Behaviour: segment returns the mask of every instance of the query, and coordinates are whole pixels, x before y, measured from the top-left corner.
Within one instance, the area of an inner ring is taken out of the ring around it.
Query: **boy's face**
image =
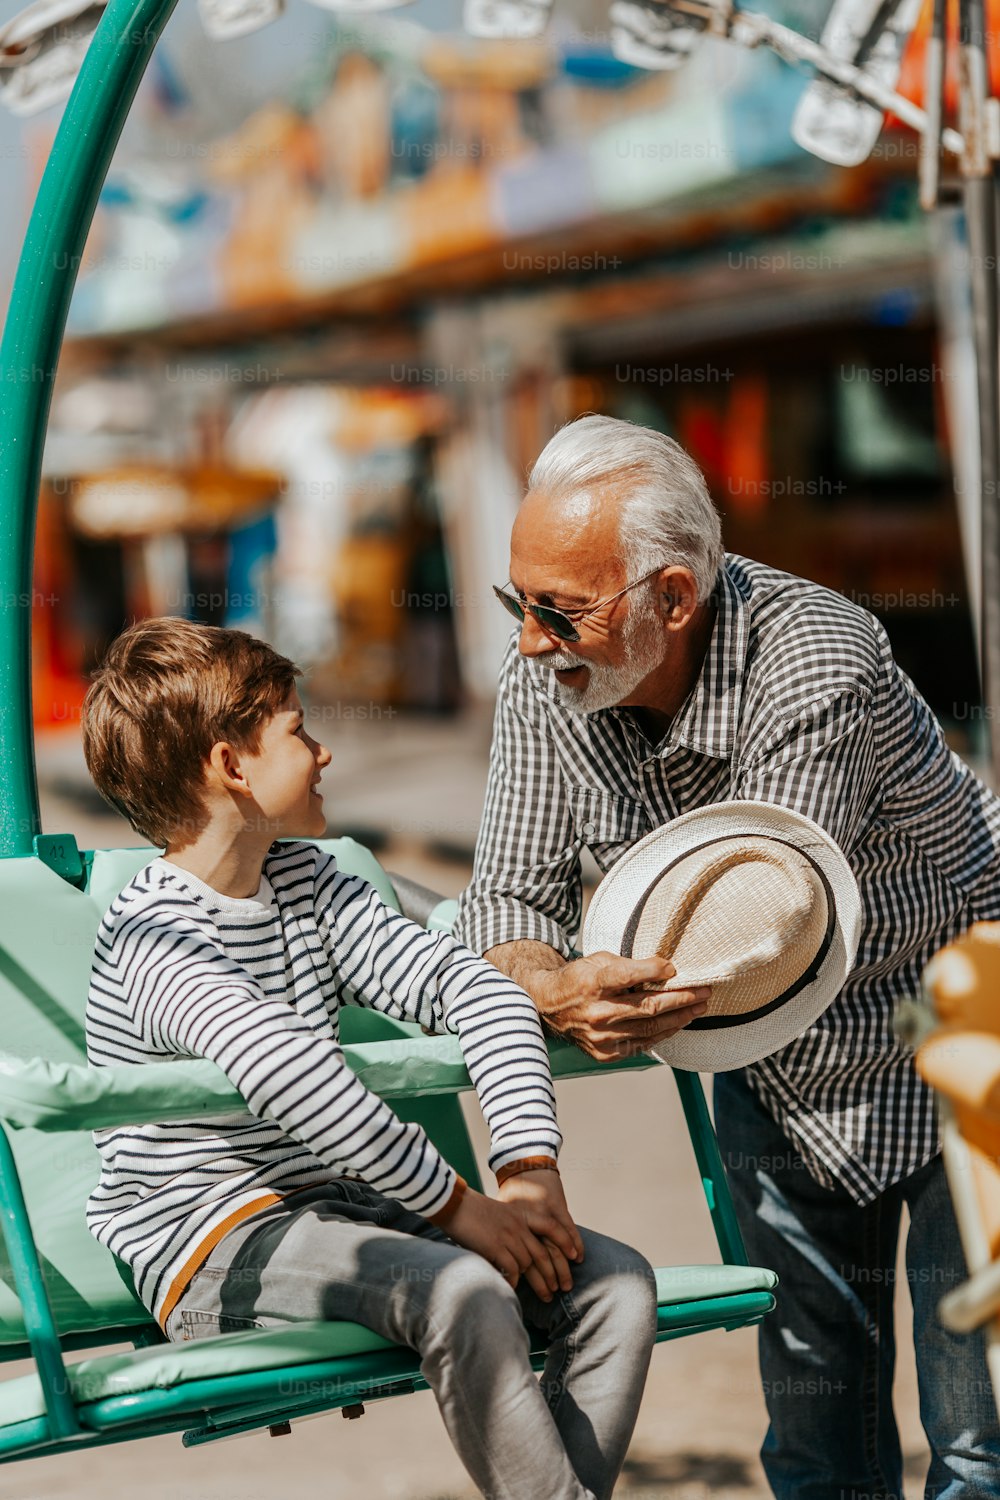
[[[321,772],[332,760],[330,751],[309,735],[305,727],[303,707],[294,686],[288,697],[262,730],[259,750],[256,754],[240,753],[240,765],[259,811],[256,815],[264,820],[273,837],[321,837],[327,828],[322,798],[317,788]]]

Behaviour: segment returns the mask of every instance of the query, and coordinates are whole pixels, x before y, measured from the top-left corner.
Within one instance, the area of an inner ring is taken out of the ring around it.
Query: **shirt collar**
[[[716,620],[699,677],[663,739],[656,747],[656,755],[663,756],[678,747],[708,755],[728,759],[734,745],[741,701],[745,662],[750,630],[750,605],[727,556],[720,574],[717,598]],[[612,714],[631,717],[628,709],[613,709]]]

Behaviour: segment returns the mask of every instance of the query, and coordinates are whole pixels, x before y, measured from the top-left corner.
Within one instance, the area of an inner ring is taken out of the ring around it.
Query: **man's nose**
[[[317,742],[317,749],[316,758],[317,764],[321,767],[325,767],[331,763],[332,759],[332,753],[326,745]]]
[[[559,648],[560,643],[555,637],[547,633],[530,613],[526,612],[521,627],[519,639],[519,653],[530,658],[549,653]]]

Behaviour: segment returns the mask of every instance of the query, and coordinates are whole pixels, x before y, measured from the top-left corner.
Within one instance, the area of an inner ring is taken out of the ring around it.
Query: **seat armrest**
[[[425,924],[428,930],[452,932],[458,909],[458,901],[454,898],[439,898],[425,919]]]
[[[26,1060],[0,1052],[0,1119],[11,1127],[58,1131],[90,1130],[152,1120],[165,1121],[246,1112],[246,1104],[219,1067],[205,1059],[98,1067],[34,1059]],[[390,1101],[461,1092],[472,1087],[457,1037],[450,1035],[396,1039],[345,1046],[345,1060],[369,1090]],[[554,1079],[571,1078],[605,1071],[658,1065],[657,1060],[642,1054],[608,1064],[594,1061],[570,1043],[550,1040],[548,1046]]]
[[[440,894],[403,875],[390,871],[386,871],[397,896],[400,910],[404,916],[424,927],[429,927],[429,918],[437,909],[446,904]],[[456,907],[458,903],[450,903]]]

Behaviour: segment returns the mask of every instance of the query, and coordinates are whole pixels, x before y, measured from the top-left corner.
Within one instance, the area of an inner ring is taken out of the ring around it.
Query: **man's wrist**
[[[536,1155],[507,1163],[498,1169],[495,1175],[498,1187],[510,1178],[525,1172],[540,1170],[550,1170],[558,1173],[558,1165],[555,1158],[547,1155]]]
[[[524,986],[534,1001],[543,1021],[548,1023],[550,1015],[558,1009],[559,1000],[558,977],[565,965],[560,965],[559,968],[542,968],[535,971],[528,984]]]
[[[484,958],[526,991],[537,1004],[540,992],[552,975],[564,967],[567,961],[558,951],[547,944],[533,940],[518,940],[494,946],[484,954]]]

